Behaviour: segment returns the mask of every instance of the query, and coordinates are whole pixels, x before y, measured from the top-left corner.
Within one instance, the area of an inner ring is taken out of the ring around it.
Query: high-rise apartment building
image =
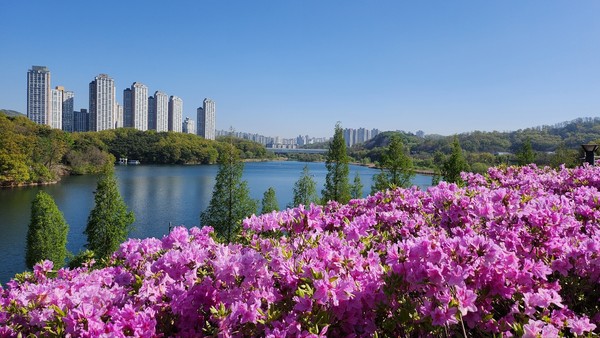
[[[182,132],[183,108],[183,103],[182,99],[176,96],[171,96],[169,100],[168,115],[168,127],[169,131]]]
[[[63,86],[58,86],[55,88],[62,91],[63,100],[62,107],[62,131],[73,132],[74,130],[74,92],[65,90]]]
[[[149,96],[148,99],[148,129],[151,130],[156,130],[156,108],[155,99],[153,96]]]
[[[132,113],[133,121],[133,128],[138,130],[145,131],[148,129],[148,87],[138,82],[134,82],[131,87]]]
[[[168,95],[160,91],[156,91],[154,95],[154,99],[156,115],[156,132],[165,132],[169,130],[169,118],[168,120],[169,114],[169,99]]]
[[[131,88],[126,88],[123,92],[123,127],[130,128],[134,127],[133,126],[133,119],[132,96],[132,92]]]
[[[89,84],[89,131],[100,131],[115,128],[116,110],[116,90],[114,80],[105,74],[100,74]]]
[[[78,132],[84,132],[89,131],[89,114],[87,110],[88,109],[82,109],[79,111],[75,111],[74,114],[74,122],[73,131]]]
[[[62,129],[62,121],[63,115],[62,117],[63,99],[63,91],[58,87],[55,89],[51,89],[51,110],[48,123],[52,128],[58,129]]]
[[[34,66],[27,72],[27,117],[31,120],[39,124],[50,124],[51,104],[51,77],[49,69],[44,66]]]
[[[198,126],[197,131],[198,134],[206,139],[214,140],[216,127],[215,120],[215,102],[207,98],[205,98],[203,102],[203,107],[198,108],[197,111]]]
[[[122,105],[117,102],[116,105],[116,111],[115,117],[116,119],[115,124],[115,128],[123,128],[124,120],[124,110],[123,105]]]
[[[186,117],[182,125],[182,129],[183,133],[194,134],[195,134],[195,122],[188,117]]]

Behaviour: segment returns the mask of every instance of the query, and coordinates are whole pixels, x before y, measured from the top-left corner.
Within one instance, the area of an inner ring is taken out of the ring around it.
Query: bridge
[[[329,149],[306,149],[296,148],[292,149],[282,148],[266,148],[267,151],[270,151],[276,154],[326,154],[328,150]]]

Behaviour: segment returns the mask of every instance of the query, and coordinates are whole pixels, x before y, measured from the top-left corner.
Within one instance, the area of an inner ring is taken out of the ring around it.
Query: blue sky
[[[340,121],[343,127],[414,131],[447,135],[476,130],[512,130],[570,120],[575,118],[600,115],[600,1],[410,1],[364,0],[150,1],[4,1],[0,2],[0,107],[26,112],[26,72],[33,65],[45,65],[52,71],[52,86],[61,85],[75,92],[76,110],[88,107],[88,83],[101,72],[115,78],[119,101],[123,90],[136,81],[146,84],[152,94],[158,89],[184,100],[184,115],[195,119],[195,112],[206,96],[216,100],[218,129],[233,129],[273,136],[294,137],[298,135],[331,136],[336,122]]]

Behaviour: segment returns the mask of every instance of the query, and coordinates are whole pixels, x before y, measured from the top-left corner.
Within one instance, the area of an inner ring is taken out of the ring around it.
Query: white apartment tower
[[[156,132],[165,132],[169,130],[169,99],[168,95],[163,92],[156,91],[154,95],[154,101],[156,113]]]
[[[51,104],[51,78],[49,69],[44,66],[34,66],[27,72],[27,117],[31,120],[39,124],[50,124]]]
[[[205,98],[203,102],[203,107],[197,108],[197,118],[198,122],[197,134],[205,138],[205,139],[214,140],[216,127],[215,120],[215,102],[210,99]]]
[[[182,129],[183,133],[194,134],[195,134],[195,124],[193,120],[192,120],[188,117],[186,117],[182,125]]]
[[[58,86],[55,88],[62,91],[63,100],[62,107],[62,131],[73,132],[74,130],[74,92],[65,90],[63,86]]]
[[[176,96],[171,96],[169,100],[168,115],[168,127],[169,131],[178,132],[182,132],[183,114],[183,103],[182,99]]]
[[[57,129],[62,129],[63,107],[63,91],[58,87],[55,89],[51,89],[51,112],[49,116],[49,120],[48,123],[52,128]]]
[[[143,84],[136,82],[134,82],[131,87],[131,91],[133,126],[136,130],[146,131],[148,128],[148,87]]]
[[[122,105],[117,102],[116,105],[116,114],[115,128],[120,128],[124,127],[123,122],[124,124],[124,110],[123,105]]]
[[[115,128],[116,112],[116,90],[114,80],[105,74],[100,74],[89,84],[89,131],[100,131]]]

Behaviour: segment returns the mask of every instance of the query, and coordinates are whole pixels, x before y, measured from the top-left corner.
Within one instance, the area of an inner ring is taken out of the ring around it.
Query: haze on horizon
[[[185,115],[195,120],[196,109],[206,96],[216,101],[217,129],[234,129],[272,136],[292,137],[308,134],[316,137],[331,136],[337,120],[346,128],[373,128],[447,135],[470,131],[514,130],[541,125],[550,125],[579,117],[600,116],[600,19],[600,2],[589,0],[575,2],[553,1],[501,1],[493,2],[453,1],[406,2],[385,0],[375,2],[299,0],[281,1],[180,1],[174,2],[109,0],[104,2],[72,1],[54,2],[36,1],[0,3],[2,53],[0,57],[0,107],[26,113],[26,72],[34,65],[48,66],[52,74],[52,87],[59,85],[75,92],[75,109],[88,108],[88,84],[97,74],[104,73],[116,79],[117,99],[122,103],[122,91],[136,81],[147,85],[151,93],[158,90],[183,98]]]

